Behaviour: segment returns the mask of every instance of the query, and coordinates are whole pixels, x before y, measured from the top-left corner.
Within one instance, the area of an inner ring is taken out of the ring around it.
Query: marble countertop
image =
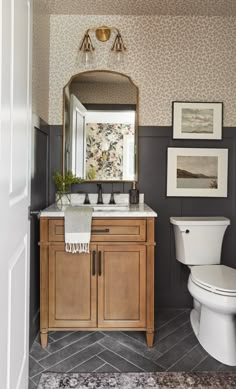
[[[95,208],[93,213],[93,217],[113,217],[111,218],[118,217],[158,217],[157,213],[151,209],[148,205],[144,203],[139,204],[135,205],[134,204],[130,205],[124,204],[125,205],[120,204],[116,206],[107,206],[105,205],[100,207],[95,204],[94,205]],[[39,217],[51,217],[55,218],[60,217],[64,217],[64,211],[68,205],[59,206],[56,204],[52,204],[47,208],[41,211]],[[93,204],[89,205],[89,206],[93,207]],[[75,204],[71,206],[76,206]]]

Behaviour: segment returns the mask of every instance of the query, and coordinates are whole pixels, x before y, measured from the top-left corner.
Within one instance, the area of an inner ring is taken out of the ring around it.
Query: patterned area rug
[[[170,373],[166,372],[162,373],[156,373],[64,373],[43,373],[38,385],[38,389],[72,389],[88,389],[106,389],[110,388],[117,389],[155,389],[166,389],[170,388],[179,389],[219,389],[236,389],[236,374],[226,373]]]

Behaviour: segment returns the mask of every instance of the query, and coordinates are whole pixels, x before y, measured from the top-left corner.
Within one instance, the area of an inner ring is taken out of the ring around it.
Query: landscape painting
[[[211,149],[189,148],[168,148],[167,157],[167,196],[180,196],[213,197],[227,197],[227,182],[228,160],[228,149]]]
[[[182,138],[189,139],[222,139],[222,115],[223,103],[199,103],[191,102],[193,103],[185,102],[173,102],[173,114],[172,118],[173,124],[173,138],[176,139]]]
[[[213,125],[214,113],[213,109],[200,109],[196,108],[196,109],[183,108],[182,111],[182,119],[181,117],[182,125],[182,132],[185,133],[213,133]]]
[[[206,156],[177,156],[177,188],[208,188],[217,189],[218,185],[218,157]]]

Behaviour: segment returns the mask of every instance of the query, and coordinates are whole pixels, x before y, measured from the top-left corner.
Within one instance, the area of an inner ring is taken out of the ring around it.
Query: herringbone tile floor
[[[155,339],[153,348],[149,349],[146,345],[145,332],[112,332],[51,332],[49,336],[49,343],[46,350],[42,349],[38,337],[35,341],[30,352],[29,381],[29,389],[36,388],[42,372],[46,371],[59,372],[132,372],[146,371],[150,372],[163,371],[232,371],[236,372],[236,367],[230,367],[222,364],[208,355],[205,350],[201,347],[193,333],[189,320],[189,310],[171,309],[160,309],[158,313],[155,324]]]

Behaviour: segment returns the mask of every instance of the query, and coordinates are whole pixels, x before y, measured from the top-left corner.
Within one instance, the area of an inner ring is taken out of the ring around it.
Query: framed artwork
[[[167,148],[167,196],[208,197],[227,197],[228,165],[228,149],[200,148]]]
[[[172,105],[172,114],[173,136],[174,139],[218,139],[222,139],[223,108],[223,102],[173,102]]]

